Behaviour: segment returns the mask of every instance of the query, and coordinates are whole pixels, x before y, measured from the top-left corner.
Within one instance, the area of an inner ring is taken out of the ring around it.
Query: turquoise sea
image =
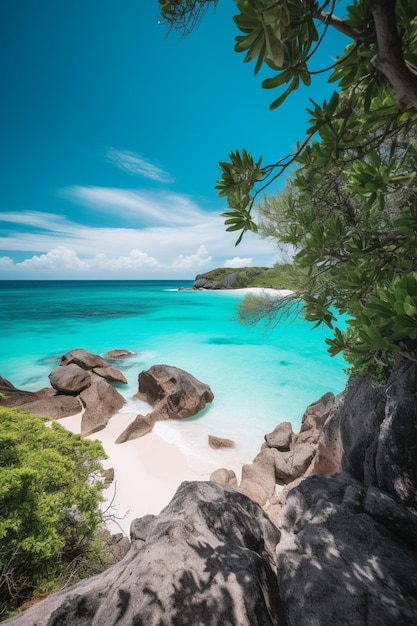
[[[33,390],[49,385],[48,373],[59,364],[61,355],[73,348],[81,347],[102,355],[113,348],[127,348],[135,354],[119,364],[129,383],[120,389],[126,399],[124,411],[135,415],[143,409],[134,398],[139,372],[155,364],[170,364],[184,369],[212,387],[215,399],[199,416],[178,422],[165,422],[158,427],[158,434],[190,453],[197,455],[212,454],[207,445],[208,433],[236,440],[243,462],[251,462],[263,441],[263,435],[283,421],[291,421],[295,430],[299,429],[301,417],[307,405],[327,391],[340,392],[346,383],[343,359],[328,357],[322,330],[315,330],[299,316],[291,321],[283,321],[272,330],[260,325],[253,328],[244,327],[236,320],[236,308],[243,295],[233,291],[191,291],[192,281],[0,281],[0,321],[1,327],[0,374],[18,387]]]

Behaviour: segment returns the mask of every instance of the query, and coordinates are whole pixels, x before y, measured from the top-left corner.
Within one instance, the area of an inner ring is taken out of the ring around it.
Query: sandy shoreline
[[[113,484],[104,491],[105,500],[102,510],[106,512],[107,524],[111,532],[122,532],[128,536],[131,522],[136,518],[149,514],[157,514],[169,503],[178,487],[183,481],[208,480],[212,472],[221,466],[221,454],[219,450],[219,465],[185,453],[176,445],[166,441],[154,431],[143,437],[117,445],[115,441],[122,430],[134,419],[135,415],[117,412],[110,420],[106,428],[88,437],[99,440],[109,458],[102,462],[105,468],[114,468],[115,476]],[[72,432],[80,433],[81,421],[81,413],[77,415],[61,419],[59,423]],[[240,480],[241,465],[228,462],[227,467],[234,470]]]
[[[114,441],[135,417],[136,413],[118,412],[110,419],[106,428],[87,438],[100,440],[108,457],[103,463],[104,468],[114,468],[115,476],[113,484],[104,491],[105,501],[102,508],[106,513],[107,523],[111,532],[122,532],[129,536],[130,525],[133,519],[149,514],[157,514],[169,503],[178,487],[183,481],[208,480],[212,472],[221,467],[234,470],[240,482],[242,463],[251,463],[253,458],[241,459],[238,452],[217,451],[209,460],[200,458],[195,454],[186,453],[177,445],[166,440],[158,434],[158,423],[154,426],[154,431],[140,438],[117,445]],[[265,288],[244,288],[233,290],[222,290],[222,293],[250,293],[281,297],[291,294],[290,290],[280,290]],[[81,412],[80,414],[58,420],[64,427],[79,434],[81,430]]]
[[[230,292],[247,293],[251,293],[255,295],[264,295],[280,297],[284,297],[290,295],[294,293],[292,290],[284,289],[263,288],[253,287],[252,288],[248,287],[249,288],[234,289]]]

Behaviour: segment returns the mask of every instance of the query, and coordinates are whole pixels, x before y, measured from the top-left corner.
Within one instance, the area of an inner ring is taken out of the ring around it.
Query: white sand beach
[[[236,293],[251,293],[251,294],[263,296],[263,295],[277,297],[284,297],[290,295],[294,293],[292,290],[284,289],[263,288],[253,287],[252,288],[248,287],[249,288],[234,289],[230,291]]]
[[[134,419],[135,415],[117,412],[110,420],[106,428],[87,438],[100,440],[108,457],[103,463],[104,468],[114,468],[115,475],[113,484],[104,491],[105,500],[103,507],[109,529],[113,533],[122,531],[128,538],[131,520],[149,514],[157,514],[169,503],[178,487],[183,481],[208,480],[214,470],[221,467],[222,451],[218,450],[219,464],[200,459],[196,456],[185,454],[179,447],[166,441],[154,431],[143,437],[120,444],[114,443],[120,433]],[[60,419],[59,423],[72,432],[79,433],[81,428],[81,413],[71,417]],[[227,468],[234,470],[240,480],[241,464],[227,461]]]
[[[214,293],[229,294],[233,295],[240,294],[244,295],[249,294],[272,297],[284,297],[290,295],[294,293],[292,290],[284,289],[265,288],[255,287],[244,287],[246,288],[231,289],[211,290],[207,290]]]

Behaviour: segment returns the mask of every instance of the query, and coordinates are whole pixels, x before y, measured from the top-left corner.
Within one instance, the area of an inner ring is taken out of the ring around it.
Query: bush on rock
[[[99,506],[103,484],[101,480],[102,468],[99,460],[106,457],[100,442],[87,440],[68,431],[56,422],[14,408],[0,408],[0,616],[51,581],[57,580],[73,561],[89,555],[96,549],[94,538],[102,518]]]

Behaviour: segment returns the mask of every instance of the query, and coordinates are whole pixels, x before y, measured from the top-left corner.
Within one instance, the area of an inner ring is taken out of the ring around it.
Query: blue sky
[[[288,153],[302,136],[307,125],[306,103],[309,96],[320,102],[333,91],[320,76],[309,91],[298,92],[279,111],[271,112],[268,104],[278,95],[260,88],[262,77],[253,75],[253,65],[243,63],[244,55],[234,53],[234,37],[239,34],[231,18],[236,12],[234,0],[219,0],[219,5],[185,41],[174,33],[167,37],[166,27],[159,23],[158,0],[41,0],[5,0],[0,7],[1,84],[0,121],[2,183],[0,187],[0,279],[103,279],[192,278],[197,274],[219,266],[273,265],[278,253],[273,243],[249,234],[236,249],[234,233],[226,233],[219,213],[227,208],[224,201],[218,198],[214,185],[219,175],[218,160],[226,160],[231,150],[246,148],[256,158],[263,154],[265,165]],[[333,36],[322,50],[321,64],[326,67],[348,41]]]

